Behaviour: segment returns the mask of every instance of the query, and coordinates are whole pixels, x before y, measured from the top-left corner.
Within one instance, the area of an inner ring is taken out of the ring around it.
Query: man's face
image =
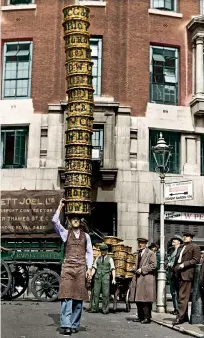
[[[184,243],[191,243],[192,241],[192,237],[184,235],[183,238]]]
[[[101,256],[106,256],[108,252],[108,250],[101,250]]]
[[[145,242],[138,242],[138,245],[139,249],[143,249],[146,248],[147,243]]]
[[[155,254],[156,253],[158,249],[156,248],[158,247],[153,247],[152,250]]]
[[[173,247],[176,247],[180,245],[181,244],[179,240],[175,239],[173,239],[172,244]]]
[[[71,219],[71,226],[74,228],[78,228],[80,225],[80,219],[76,217],[75,217]]]

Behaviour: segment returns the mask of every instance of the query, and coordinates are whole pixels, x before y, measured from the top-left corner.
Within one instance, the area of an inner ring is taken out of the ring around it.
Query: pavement
[[[201,325],[194,325],[187,323],[180,325],[173,326],[173,321],[175,321],[175,316],[170,314],[171,313],[165,313],[165,314],[153,312],[152,316],[152,320],[156,323],[163,326],[167,327],[181,333],[186,334],[190,336],[197,337],[204,337],[204,325],[200,324]]]
[[[59,324],[59,312],[60,304],[59,302],[49,303],[43,303],[35,301],[23,300],[14,300],[12,301],[2,301],[1,312],[1,338],[59,338],[63,336],[58,332]],[[84,311],[82,316],[81,329],[78,333],[72,335],[72,337],[81,338],[132,338],[141,338],[145,337],[150,338],[172,338],[172,330],[167,327],[161,326],[155,323],[144,325],[132,321],[135,315],[135,309],[133,309],[131,313],[125,313],[125,307],[122,303],[116,313],[111,313],[108,315],[98,314],[94,314]],[[174,338],[181,338],[184,336],[179,332],[174,332]]]
[[[204,337],[204,326],[185,324],[178,328],[172,333],[172,322],[175,317],[169,314],[159,314],[153,311],[153,323],[146,325],[139,323],[133,323],[136,311],[135,305],[133,305],[130,313],[125,313],[125,305],[120,302],[117,312],[108,315],[88,313],[85,309],[83,312],[80,331],[72,336],[86,338],[103,338],[107,337],[114,338],[144,338],[142,337],[155,338],[182,338],[184,333],[190,336]],[[1,308],[1,338],[58,338],[62,337],[59,332],[59,314],[60,302],[45,303],[34,300],[17,300],[11,301],[2,301]]]

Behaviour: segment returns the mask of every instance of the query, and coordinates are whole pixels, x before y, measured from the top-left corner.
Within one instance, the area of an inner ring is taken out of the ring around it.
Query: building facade
[[[91,24],[90,29],[93,66],[93,83],[95,91],[95,102],[93,144],[93,211],[92,218],[93,226],[105,234],[122,236],[126,243],[136,248],[136,237],[141,236],[149,236],[150,241],[157,241],[159,237],[160,180],[156,171],[151,149],[156,143],[161,131],[166,141],[173,147],[166,182],[193,181],[193,200],[169,202],[165,205],[165,220],[166,241],[174,232],[178,233],[190,228],[200,238],[204,237],[204,71],[203,57],[204,23],[203,0],[106,0],[77,1],[71,0],[4,0],[1,10],[2,24],[2,73],[0,111],[1,121],[1,164],[2,168],[1,191],[20,190],[59,190],[63,188],[64,170],[64,137],[67,105],[65,71],[65,56],[62,23],[62,9],[67,5],[75,3],[89,6],[91,11]]]

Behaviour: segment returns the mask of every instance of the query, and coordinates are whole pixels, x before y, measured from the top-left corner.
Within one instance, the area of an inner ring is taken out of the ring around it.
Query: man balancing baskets
[[[63,331],[64,336],[70,336],[72,332],[77,332],[80,325],[80,321],[82,312],[82,304],[84,300],[88,300],[88,292],[86,288],[86,279],[91,280],[93,260],[93,251],[90,237],[81,220],[79,217],[72,217],[72,218],[68,225],[68,229],[65,229],[60,222],[60,213],[64,206],[64,199],[61,199],[60,203],[56,212],[53,217],[52,221],[56,231],[58,233],[65,244],[65,253],[61,271],[61,277],[59,293],[59,298],[61,301],[60,322],[60,326]],[[86,272],[86,267],[88,268]]]

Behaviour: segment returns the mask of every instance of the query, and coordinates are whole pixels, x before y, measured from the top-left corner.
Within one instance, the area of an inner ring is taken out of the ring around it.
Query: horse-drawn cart
[[[32,274],[31,286],[31,290],[34,296],[40,301],[52,301],[56,300],[58,296],[60,272],[64,254],[64,245],[59,236],[54,234],[46,235],[33,235],[16,235],[2,236],[1,243],[1,298],[14,299],[20,297],[25,292],[28,287],[30,274]]]

